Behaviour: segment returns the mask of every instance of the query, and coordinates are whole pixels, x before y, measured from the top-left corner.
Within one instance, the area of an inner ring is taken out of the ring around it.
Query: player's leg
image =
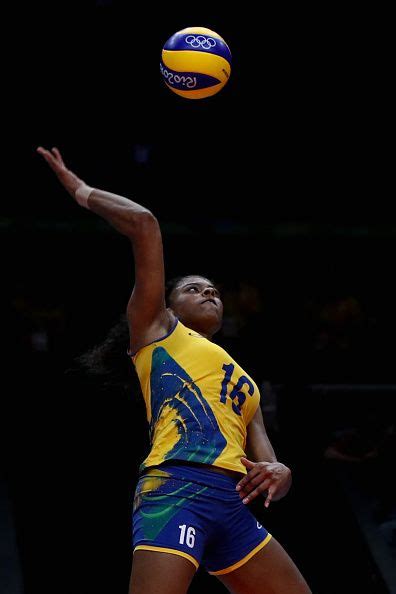
[[[216,576],[229,590],[233,594],[310,594],[311,591],[302,575],[292,560],[280,544],[272,537],[269,542],[244,564],[238,568],[228,573],[217,575]]]
[[[145,550],[135,550],[133,558],[132,569],[129,588],[129,594],[186,594],[189,586],[196,571],[196,566],[186,558],[178,555],[161,552]]]
[[[135,493],[133,509],[133,545],[134,551],[129,594],[186,594],[189,585],[200,564],[205,544],[206,529],[202,522],[201,508],[206,508],[206,500],[202,500],[202,491],[206,493],[206,488],[199,483],[188,480],[189,468],[169,464],[164,468],[151,468],[139,480]]]

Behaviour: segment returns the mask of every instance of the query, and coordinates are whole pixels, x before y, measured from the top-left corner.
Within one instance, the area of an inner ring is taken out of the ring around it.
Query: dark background
[[[138,467],[148,447],[144,413],[137,386],[127,392],[75,371],[75,357],[102,340],[124,310],[133,284],[133,262],[129,243],[103,221],[74,204],[35,150],[37,146],[59,147],[68,166],[90,185],[131,197],[154,211],[163,229],[167,277],[194,272],[212,277],[221,285],[227,305],[224,330],[218,339],[257,381],[276,386],[278,409],[268,429],[280,459],[293,466],[294,486],[289,496],[264,514],[259,503],[253,509],[295,559],[316,593],[326,594],[356,591],[374,594],[387,591],[337,479],[336,462],[323,455],[340,433],[352,429],[353,436],[346,449],[361,460],[363,477],[381,468],[386,484],[389,450],[367,469],[365,456],[379,445],[394,420],[394,393],[341,391],[318,396],[311,384],[385,385],[394,382],[394,340],[395,318],[394,250],[396,227],[392,216],[390,82],[385,15],[328,6],[314,8],[264,5],[259,16],[250,5],[192,9],[108,1],[13,7],[8,21],[15,47],[4,111],[9,166],[3,175],[11,184],[1,203],[1,235],[3,259],[3,340],[6,471],[13,508],[26,593],[127,592],[131,557],[131,503]],[[191,102],[172,93],[159,78],[158,65],[162,45],[176,31],[191,25],[207,26],[224,37],[234,56],[230,80],[218,96]],[[218,587],[215,581],[200,573],[193,588]]]

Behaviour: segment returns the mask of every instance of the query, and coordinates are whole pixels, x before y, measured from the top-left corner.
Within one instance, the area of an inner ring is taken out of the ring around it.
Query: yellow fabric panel
[[[152,449],[144,462],[144,467],[157,465],[166,460],[175,459],[206,463],[246,474],[246,469],[240,461],[240,457],[245,455],[247,428],[259,405],[260,395],[256,384],[224,349],[191,330],[178,321],[176,327],[168,336],[142,348],[133,358],[142,389],[151,430]]]

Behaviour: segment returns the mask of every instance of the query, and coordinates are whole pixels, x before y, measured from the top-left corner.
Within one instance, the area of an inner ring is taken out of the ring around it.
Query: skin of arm
[[[124,197],[101,190],[93,189],[88,200],[89,209],[108,221],[115,229],[127,237],[131,242],[134,256],[135,270],[135,281],[133,290],[127,306],[127,314],[131,337],[130,348],[133,353],[143,346],[167,332],[172,321],[165,305],[165,280],[162,239],[160,228],[157,220],[151,212],[137,203]]]
[[[236,489],[245,504],[249,503],[259,495],[265,494],[266,498],[264,504],[267,508],[272,500],[278,500],[286,495],[290,488],[292,482],[290,469],[285,465],[277,461],[276,456],[268,437],[265,428],[261,409],[259,406],[254,416],[247,428],[247,435],[246,450],[249,458],[242,457],[241,461],[247,469],[247,475],[237,484]]]
[[[130,348],[133,352],[167,332],[173,320],[165,305],[165,280],[162,241],[161,231],[157,219],[148,209],[125,197],[95,188],[91,188],[87,203],[88,209],[103,218],[119,232],[129,239],[133,248],[135,267],[135,284],[127,308],[127,314],[131,338]],[[50,151],[40,147],[36,150],[46,161],[68,193],[75,199],[77,190],[87,184],[67,168],[58,149],[54,148]]]
[[[249,459],[256,462],[266,461],[267,462],[277,462],[276,454],[273,449],[267,434],[264,424],[262,412],[259,405],[253,418],[247,428],[247,433],[246,452]]]

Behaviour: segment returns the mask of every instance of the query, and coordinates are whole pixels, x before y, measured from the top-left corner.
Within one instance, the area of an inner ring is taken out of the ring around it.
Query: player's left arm
[[[265,508],[269,506],[271,500],[277,500],[286,495],[290,488],[292,482],[290,469],[282,463],[278,462],[274,451],[267,434],[264,423],[261,409],[259,405],[253,418],[247,427],[247,436],[246,449],[248,458],[242,457],[241,461],[247,469],[247,475],[236,485],[244,504],[249,503],[259,495],[266,494],[265,504]]]

